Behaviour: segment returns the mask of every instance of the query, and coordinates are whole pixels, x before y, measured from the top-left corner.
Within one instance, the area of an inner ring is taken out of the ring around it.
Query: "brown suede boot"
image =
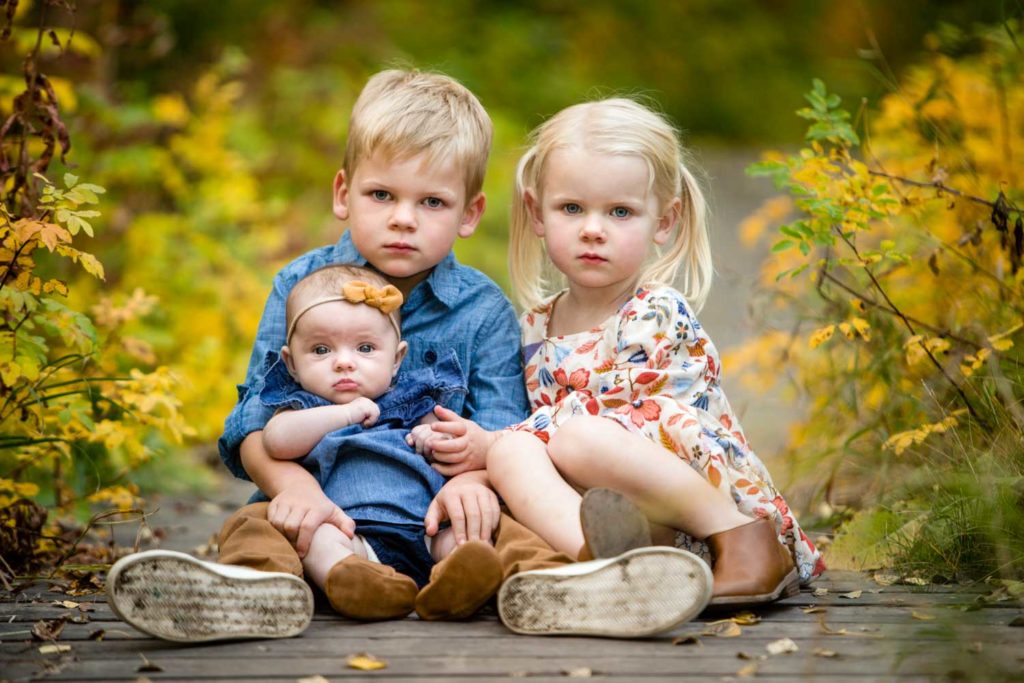
[[[358,620],[372,621],[404,618],[413,610],[417,592],[417,585],[411,578],[397,572],[391,567],[352,555],[334,565],[328,574],[324,591],[332,607],[341,615]]]
[[[653,545],[649,521],[640,508],[624,495],[611,489],[603,488],[594,488],[587,491],[583,496],[580,509],[580,516],[585,543],[578,556],[579,561],[616,557],[630,550]]]
[[[415,598],[415,611],[423,620],[456,620],[470,617],[488,600],[496,593],[502,581],[502,569],[497,552],[491,545],[483,541],[475,540],[460,545],[446,558],[432,568],[430,581]]]
[[[735,528],[709,536],[706,540],[715,559],[713,570],[713,588],[710,606],[739,607],[767,603],[799,593],[799,577],[791,554],[786,547],[780,544],[773,524],[768,519],[758,519]]]

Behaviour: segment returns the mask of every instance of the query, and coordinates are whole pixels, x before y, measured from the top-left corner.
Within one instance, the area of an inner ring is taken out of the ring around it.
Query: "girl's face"
[[[652,245],[666,243],[678,219],[680,200],[676,198],[662,210],[649,188],[649,171],[643,160],[636,156],[593,153],[577,147],[556,150],[548,156],[545,178],[539,199],[528,193],[526,200],[530,209],[535,233],[544,239],[550,259],[576,289],[604,290],[613,295],[618,295],[634,286]]]

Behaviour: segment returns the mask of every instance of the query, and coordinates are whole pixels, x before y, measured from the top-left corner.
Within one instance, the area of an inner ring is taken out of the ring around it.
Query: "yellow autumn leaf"
[[[383,669],[387,667],[387,663],[371,654],[365,652],[347,656],[346,663],[349,668],[365,671],[370,671]]]
[[[836,327],[833,323],[814,331],[810,336],[809,343],[810,348],[814,349],[830,339],[833,335]]]

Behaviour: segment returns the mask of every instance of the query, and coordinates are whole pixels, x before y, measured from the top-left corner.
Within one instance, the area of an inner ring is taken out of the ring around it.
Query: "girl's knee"
[[[594,416],[575,416],[561,425],[551,438],[548,445],[548,452],[553,462],[557,465],[586,459],[588,454],[593,453],[604,445],[609,437],[609,429],[622,431],[619,426],[608,419]]]
[[[505,478],[530,467],[533,458],[540,456],[545,457],[543,442],[533,435],[526,432],[509,432],[501,436],[489,450],[487,456],[487,468],[488,476],[493,484],[498,485]]]

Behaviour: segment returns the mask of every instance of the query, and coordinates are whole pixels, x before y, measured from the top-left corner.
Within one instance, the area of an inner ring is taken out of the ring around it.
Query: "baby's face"
[[[399,367],[406,348],[386,315],[367,305],[336,301],[315,306],[302,315],[297,324],[289,345],[282,353],[290,371],[304,389],[336,404],[347,403],[359,397],[375,399],[386,391]]]

